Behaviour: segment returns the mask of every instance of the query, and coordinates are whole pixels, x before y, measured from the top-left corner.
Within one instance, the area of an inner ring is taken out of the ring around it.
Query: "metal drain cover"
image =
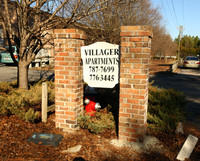
[[[60,141],[62,140],[63,136],[61,135],[56,134],[52,134],[42,133],[35,132],[28,138],[28,142],[32,142],[36,144],[45,145],[52,145],[56,147],[57,147]]]

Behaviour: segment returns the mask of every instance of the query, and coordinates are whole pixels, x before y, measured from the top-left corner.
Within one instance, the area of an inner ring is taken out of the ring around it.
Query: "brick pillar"
[[[55,55],[55,103],[56,111],[55,109],[56,120],[55,118],[56,123],[56,127],[62,128],[65,131],[72,131],[76,129],[77,125],[77,119],[79,115],[83,112],[83,81],[81,59],[81,48],[84,44],[85,35],[84,32],[77,29],[54,29],[54,33]]]
[[[131,142],[137,142],[142,141],[146,134],[147,117],[148,95],[149,73],[149,67],[151,47],[151,43],[152,33],[149,27],[145,26],[122,26],[120,36],[121,34],[121,56],[120,79],[120,98],[119,121],[119,140]]]

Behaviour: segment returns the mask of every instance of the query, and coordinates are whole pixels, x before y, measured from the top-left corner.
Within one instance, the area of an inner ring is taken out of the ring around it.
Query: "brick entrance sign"
[[[148,100],[149,68],[151,45],[152,32],[150,31],[148,27],[144,26],[122,26],[120,36],[121,34],[121,52],[120,87],[120,92],[119,127],[119,139],[122,140],[132,142],[137,142],[142,141],[146,133],[147,110]]]
[[[146,133],[147,108],[148,100],[149,65],[150,57],[152,31],[147,26],[123,26],[121,29],[121,45],[120,80],[120,95],[119,102],[120,100],[119,115],[119,139],[130,142],[137,142],[142,140]],[[62,128],[65,131],[74,131],[77,127],[77,118],[82,114],[84,109],[83,104],[83,76],[81,58],[81,46],[83,46],[85,37],[84,32],[76,29],[55,29],[54,32],[55,54],[55,95],[56,117],[56,127]]]
[[[65,131],[69,131],[74,130],[77,126],[77,119],[79,115],[83,113],[83,78],[82,74],[81,55],[81,48],[84,44],[85,35],[84,32],[77,29],[55,29],[54,32],[55,54],[55,103],[56,127],[62,128]]]

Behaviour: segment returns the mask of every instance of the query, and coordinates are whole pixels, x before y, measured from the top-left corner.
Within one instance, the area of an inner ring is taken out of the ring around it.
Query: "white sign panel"
[[[120,54],[119,45],[116,45],[105,42],[96,42],[96,43],[86,46],[81,47],[81,56],[83,63],[83,76],[84,80],[90,87],[105,88],[113,88],[119,81],[119,65],[120,61],[119,58]]]

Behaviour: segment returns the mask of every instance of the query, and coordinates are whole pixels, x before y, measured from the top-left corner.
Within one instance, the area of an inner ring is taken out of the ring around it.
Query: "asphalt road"
[[[13,66],[6,66],[2,64],[0,64],[0,81],[5,81],[9,82],[17,80],[17,67]],[[41,79],[47,79],[51,80],[54,79],[54,72],[52,71],[48,71],[36,70],[32,70],[30,69],[28,74],[28,78],[30,82],[33,81],[39,81]]]
[[[154,81],[153,85],[155,85],[161,88],[168,88],[166,89],[172,88],[178,91],[180,91],[184,93],[186,97],[186,98],[189,102],[188,104],[187,102],[186,108],[188,116],[187,119],[188,122],[194,124],[199,128],[200,128],[200,70],[194,69],[178,69],[176,73],[167,74],[165,73],[156,74],[156,75],[150,77],[150,82],[153,81]]]

